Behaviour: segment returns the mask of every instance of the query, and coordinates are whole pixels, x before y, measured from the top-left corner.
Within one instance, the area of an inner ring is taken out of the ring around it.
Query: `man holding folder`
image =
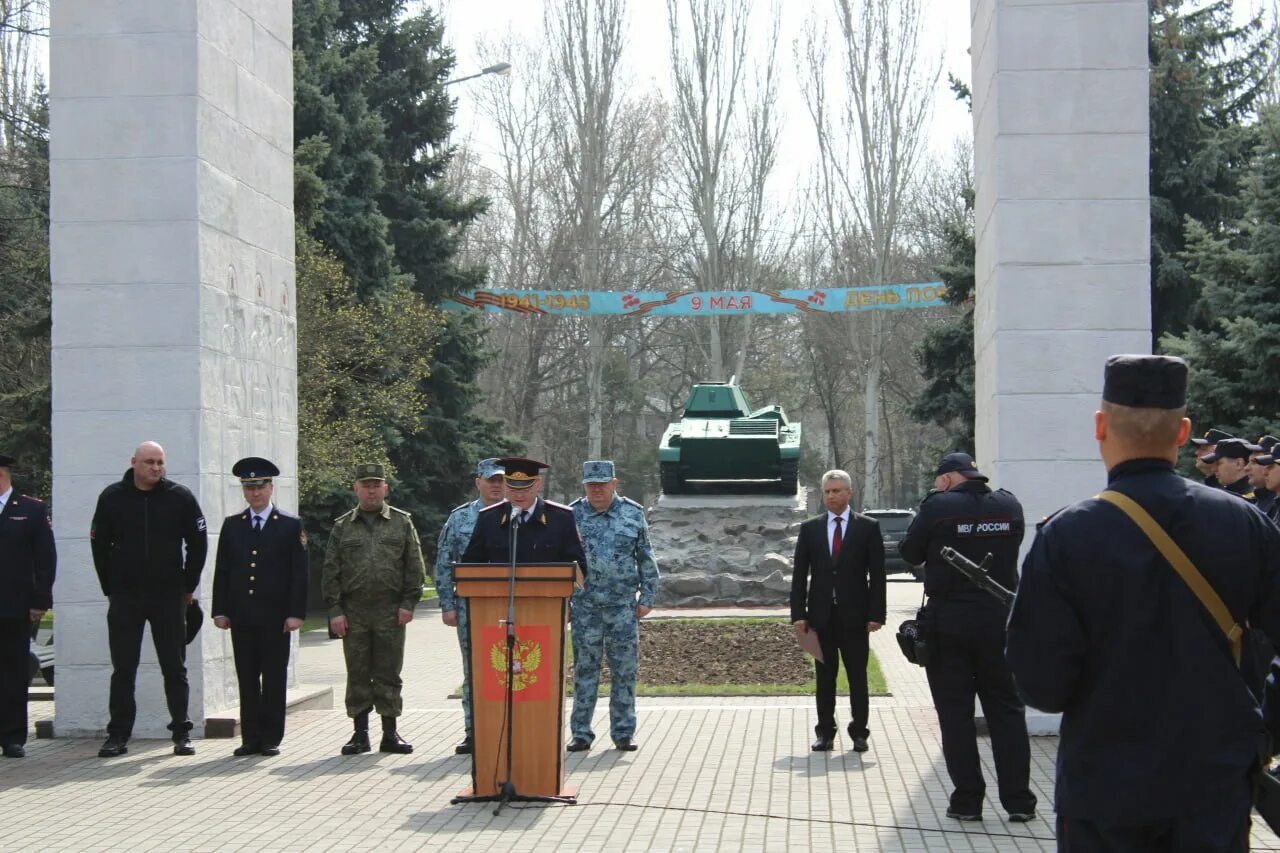
[[[877,521],[851,511],[852,481],[847,471],[831,470],[820,480],[826,512],[802,524],[796,545],[790,603],[792,623],[803,645],[809,632],[816,632],[822,657],[815,659],[818,722],[813,751],[831,751],[835,736],[835,692],[838,662],[843,659],[850,687],[851,721],[848,728],[855,752],[867,751],[869,705],[866,676],[870,633],[883,626],[886,611],[883,539]]]

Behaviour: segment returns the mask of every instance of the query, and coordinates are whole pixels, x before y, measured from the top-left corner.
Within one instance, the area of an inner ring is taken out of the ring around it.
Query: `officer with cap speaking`
[[[504,492],[504,470],[495,458],[488,458],[476,463],[474,483],[478,498],[453,509],[441,531],[438,541],[435,568],[435,582],[444,624],[456,628],[463,661],[464,675],[462,703],[464,712],[465,737],[455,748],[456,754],[471,754],[473,747],[473,724],[470,665],[470,646],[467,601],[456,596],[453,565],[460,560],[473,532],[481,509],[502,501]]]
[[[593,570],[584,586],[573,594],[571,603],[572,637],[574,656],[574,700],[569,751],[587,751],[595,738],[591,723],[597,699],[602,653],[607,656],[610,672],[610,734],[617,749],[629,752],[638,748],[633,738],[636,727],[635,691],[638,663],[638,620],[651,610],[660,577],[650,541],[644,510],[638,503],[616,494],[618,482],[612,461],[585,461],[582,480],[586,496],[570,504]]]
[[[945,454],[936,470],[935,491],[925,499],[899,547],[902,557],[914,565],[925,564],[925,591],[930,598],[926,612],[933,627],[934,646],[926,671],[941,731],[945,762],[954,787],[946,815],[957,820],[981,820],[985,788],[977,745],[974,715],[975,694],[981,701],[992,740],[1000,800],[1013,822],[1033,820],[1037,799],[1030,789],[1030,749],[1023,707],[1004,659],[1006,606],[940,559],[941,548],[948,545],[976,563],[992,554],[991,578],[1010,590],[1017,586],[1017,559],[1024,532],[1023,509],[1013,493],[991,489],[968,453]]]
[[[576,562],[587,573],[587,562],[572,511],[569,507],[543,499],[539,494],[542,483],[540,472],[551,467],[545,463],[521,457],[504,457],[496,460],[504,472],[505,500],[481,510],[470,541],[460,562],[510,563],[510,527],[513,516],[519,517],[516,559],[520,562]]]
[[[285,728],[287,675],[292,633],[302,626],[306,613],[308,577],[307,542],[301,519],[274,505],[274,479],[281,473],[276,465],[262,457],[247,457],[236,462],[231,473],[239,479],[248,508],[224,519],[217,544],[212,605],[214,625],[230,632],[239,686],[242,742],[233,755],[278,755]]]

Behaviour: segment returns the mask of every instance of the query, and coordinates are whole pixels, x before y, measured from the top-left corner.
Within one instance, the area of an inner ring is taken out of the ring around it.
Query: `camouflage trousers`
[[[594,741],[594,733],[591,726],[597,700],[602,654],[607,657],[610,670],[610,734],[614,741],[633,736],[636,728],[635,698],[638,658],[638,621],[634,604],[614,607],[585,607],[575,603],[572,608],[572,642],[574,657],[574,701],[570,724],[572,736]]]
[[[474,732],[472,705],[471,668],[471,647],[469,633],[468,605],[466,599],[458,598],[456,602],[456,612],[458,621],[457,630],[457,636],[463,663],[463,674],[462,704],[464,715],[465,734],[468,738],[472,737]]]
[[[398,604],[381,602],[377,604],[344,603],[348,625],[343,645],[347,674],[345,704],[348,715],[354,717],[374,708],[380,716],[398,717],[402,713],[401,679],[406,633],[406,627],[398,624]]]

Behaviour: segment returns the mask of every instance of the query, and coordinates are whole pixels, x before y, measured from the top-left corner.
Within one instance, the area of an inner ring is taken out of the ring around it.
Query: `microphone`
[[[519,527],[522,519],[524,511],[519,508],[512,505],[511,524],[513,528]]]

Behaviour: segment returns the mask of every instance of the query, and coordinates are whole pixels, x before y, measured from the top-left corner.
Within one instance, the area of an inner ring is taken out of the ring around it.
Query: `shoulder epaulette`
[[[625,496],[621,496],[621,501],[639,509],[643,512],[644,508],[641,504],[634,500],[630,498]]]
[[[359,507],[354,507],[334,519],[334,524],[339,523],[354,517]]]
[[[43,505],[44,501],[39,498],[30,495],[24,494],[19,494],[18,497],[34,503]]]
[[[569,505],[571,508],[579,505],[583,503],[586,497],[579,497],[572,501]]]
[[[944,494],[945,492],[935,489],[929,491],[921,501],[921,505],[940,494]]]
[[[564,511],[572,511],[569,506],[552,501],[544,499],[543,502],[546,506],[552,507]]]
[[[511,505],[506,500],[481,508],[480,513],[486,513],[499,508],[505,508]]]
[[[1056,510],[1055,510],[1042,518],[1036,525],[1037,530],[1047,523],[1063,510],[1066,507],[1062,507]]]
[[[407,517],[412,518],[411,513],[405,510],[400,509],[396,507],[388,505],[388,508],[394,513]]]
[[[466,509],[472,504],[468,501],[450,510],[450,515],[451,515],[460,511]]]

